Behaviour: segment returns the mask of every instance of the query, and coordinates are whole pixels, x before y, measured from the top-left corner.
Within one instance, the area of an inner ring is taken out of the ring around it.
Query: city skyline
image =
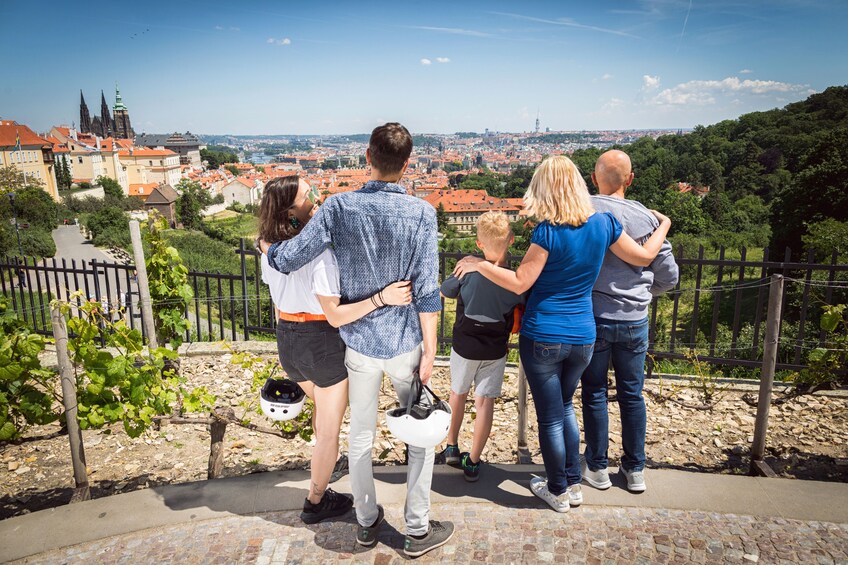
[[[0,89],[0,117],[28,124],[40,131],[79,120],[79,89],[92,98],[101,87],[112,105],[111,89],[117,81],[138,133],[177,131],[240,135],[365,133],[384,121],[401,121],[412,131],[424,133],[467,131],[533,131],[538,111],[542,130],[686,129],[788,104],[846,81],[848,43],[840,27],[848,18],[848,4],[835,0],[776,0],[763,10],[757,3],[721,0],[704,4],[691,0],[644,0],[587,6],[548,2],[509,2],[429,3],[426,10],[380,2],[362,7],[330,2],[285,7],[272,2],[248,2],[234,6],[212,2],[184,2],[165,5],[119,6],[96,2],[81,7],[49,2],[48,7],[18,3],[6,7],[0,42],[7,53],[20,53],[7,59],[4,84]]]

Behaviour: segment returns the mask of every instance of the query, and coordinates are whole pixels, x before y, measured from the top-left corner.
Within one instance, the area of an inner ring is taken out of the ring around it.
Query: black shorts
[[[338,330],[325,321],[293,322],[278,320],[276,330],[279,358],[282,366],[290,379],[297,382],[310,381],[316,386],[324,388],[337,384],[348,377],[345,362],[345,347]]]

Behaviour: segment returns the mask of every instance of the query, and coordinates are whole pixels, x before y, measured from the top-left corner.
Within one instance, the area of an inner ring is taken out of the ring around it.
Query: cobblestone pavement
[[[848,565],[848,524],[839,524],[688,511],[631,508],[583,507],[561,515],[543,508],[516,508],[476,503],[472,504],[434,504],[431,515],[433,519],[454,521],[458,531],[446,545],[416,560],[420,562],[486,563],[581,563],[592,564],[669,563],[789,563]],[[354,543],[355,521],[352,515],[339,522],[306,527],[300,522],[297,512],[289,511],[230,517],[137,532],[36,555],[17,563],[187,563],[246,563],[267,565],[281,563],[375,563],[384,565],[404,561],[401,505],[386,505],[386,521],[374,548],[361,548]]]

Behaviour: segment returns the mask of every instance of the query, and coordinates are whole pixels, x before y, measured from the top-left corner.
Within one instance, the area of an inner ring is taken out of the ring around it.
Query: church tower
[[[114,114],[114,137],[121,139],[134,139],[134,133],[132,129],[129,115],[127,107],[123,104],[121,96],[116,82],[116,101],[113,108]]]
[[[79,131],[82,133],[91,133],[91,121],[90,114],[83,95],[82,91],[80,89],[80,112]]]
[[[107,105],[103,91],[101,89],[101,113],[100,120],[101,132],[99,132],[100,137],[105,138],[112,136],[114,126],[108,105]]]

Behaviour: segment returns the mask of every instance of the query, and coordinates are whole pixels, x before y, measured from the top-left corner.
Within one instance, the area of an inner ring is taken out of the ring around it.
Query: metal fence
[[[762,364],[763,338],[770,274],[781,274],[785,277],[778,370],[805,368],[807,351],[824,344],[825,334],[817,327],[822,305],[848,302],[848,264],[839,264],[835,253],[828,263],[815,262],[811,252],[804,261],[794,261],[788,248],[780,261],[772,260],[769,250],[718,250],[718,257],[708,258],[703,247],[690,257],[680,248],[674,253],[682,274],[674,290],[654,300],[649,311],[651,359],[685,360],[696,350],[699,360],[719,365],[758,368]],[[130,327],[142,330],[134,265],[109,262],[4,257],[0,265],[0,291],[9,298],[15,311],[39,333],[51,334],[49,304],[54,297],[66,300],[71,293],[79,290],[87,299],[97,301],[116,316],[125,318]],[[261,280],[261,255],[242,243],[236,251],[240,266],[238,274],[189,271],[189,282],[195,294],[185,313],[192,327],[185,337],[187,341],[271,339],[277,323],[267,287]],[[443,352],[450,347],[454,302],[444,300],[437,339]],[[440,281],[450,274],[461,253],[441,253],[439,259]],[[510,257],[511,266],[516,267],[522,257]]]

